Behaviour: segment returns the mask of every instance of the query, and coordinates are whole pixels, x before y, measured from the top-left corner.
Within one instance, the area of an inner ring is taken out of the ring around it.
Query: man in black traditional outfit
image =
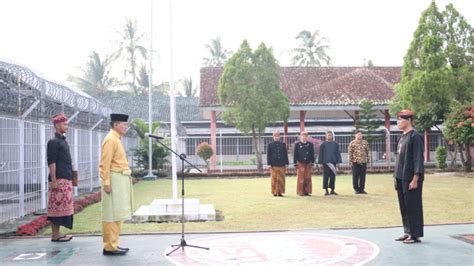
[[[282,197],[285,192],[285,177],[286,167],[289,163],[288,157],[288,153],[285,142],[280,141],[280,134],[278,130],[273,133],[273,142],[269,143],[267,149],[267,163],[270,167],[271,177],[271,192],[274,196],[278,196]]]
[[[406,244],[418,243],[421,242],[420,237],[423,237],[423,220],[422,197],[422,190],[424,175],[424,148],[422,136],[413,129],[413,119],[414,115],[412,111],[405,109],[398,113],[397,118],[397,127],[403,131],[403,135],[399,138],[397,149],[397,160],[394,174],[395,180],[395,188],[397,192],[400,209],[404,230],[404,235],[394,240],[401,241]]]
[[[333,135],[332,131],[326,131],[326,141],[321,144],[319,154],[318,163],[322,165],[323,169],[323,189],[325,189],[325,196],[332,195],[338,195],[335,191],[335,180],[337,172],[337,164],[342,162],[341,155],[339,149],[339,145],[333,139]],[[332,191],[329,194],[328,188]]]
[[[294,163],[297,170],[297,194],[300,196],[309,196],[312,192],[312,182],[311,178],[312,170],[315,160],[314,151],[314,147],[312,143],[308,141],[308,132],[304,131],[300,133],[300,141],[295,144],[294,153]]]
[[[68,129],[68,120],[64,115],[60,114],[53,117],[53,122],[55,129],[55,134],[53,138],[47,142],[47,159],[49,171],[48,211],[47,215],[47,219],[51,221],[52,225],[52,232],[51,241],[58,242],[64,242],[72,240],[72,236],[64,235],[60,235],[60,225],[72,230],[73,226],[73,217],[74,211],[73,196],[72,173],[73,175],[72,162],[69,146],[64,135]]]

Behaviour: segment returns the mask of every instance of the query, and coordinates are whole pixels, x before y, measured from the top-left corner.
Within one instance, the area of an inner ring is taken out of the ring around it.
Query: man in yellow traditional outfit
[[[131,173],[124,147],[121,141],[121,137],[125,135],[128,129],[128,115],[120,114],[111,114],[111,129],[105,138],[102,144],[100,167],[100,175],[102,182],[102,200],[103,242],[103,255],[124,255],[130,250],[126,248],[119,247],[119,239],[122,221],[130,219],[132,211],[132,184]]]

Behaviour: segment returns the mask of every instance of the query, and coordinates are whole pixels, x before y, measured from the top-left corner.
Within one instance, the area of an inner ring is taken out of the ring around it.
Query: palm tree
[[[324,37],[319,37],[319,32],[320,31],[316,30],[312,33],[306,30],[302,30],[294,39],[299,40],[302,42],[297,47],[291,51],[295,54],[292,58],[292,64],[300,66],[321,66],[321,61],[325,62],[329,66],[331,62],[330,56],[326,52],[327,49],[329,49],[329,45],[327,45],[328,39]]]
[[[138,94],[141,94],[139,95],[146,93],[149,88],[149,74],[145,65],[142,64],[140,67],[137,79],[138,86],[137,89]]]
[[[105,60],[102,60],[97,52],[93,51],[89,56],[89,60],[86,64],[85,69],[82,69],[83,74],[82,77],[79,77],[71,75],[68,76],[68,81],[75,83],[80,89],[89,94],[93,96],[101,96],[107,94],[109,89],[114,86],[118,84],[118,80],[115,78],[109,76],[110,72],[111,65],[115,58],[114,56],[106,56]]]
[[[141,65],[138,73],[137,82],[137,92],[141,95],[148,93],[149,87],[149,73],[145,65]],[[167,82],[159,85],[153,85],[152,91],[154,94],[156,93],[162,96],[166,96],[169,91],[169,86]]]
[[[210,39],[210,44],[206,44],[205,47],[209,52],[211,56],[207,58],[203,58],[203,64],[204,66],[215,67],[219,67],[223,66],[228,57],[231,53],[232,52],[228,50],[223,48],[221,44],[221,40],[219,36],[214,39]]]
[[[184,95],[183,95],[180,93],[181,96],[190,97],[195,97],[197,90],[197,88],[193,88],[193,85],[192,78],[190,77],[186,78],[185,77],[182,81],[183,83]]]
[[[126,65],[124,73],[126,77],[129,73],[131,76],[131,81],[127,83],[131,88],[136,95],[140,95],[141,91],[136,84],[137,80],[137,75],[136,70],[138,66],[138,56],[141,55],[142,59],[147,59],[147,50],[144,46],[140,45],[140,41],[144,36],[144,34],[139,34],[138,31],[137,21],[135,20],[127,19],[127,20],[122,32],[119,32],[121,39],[119,42],[119,48],[117,52],[116,51],[117,56],[122,56],[126,62]]]

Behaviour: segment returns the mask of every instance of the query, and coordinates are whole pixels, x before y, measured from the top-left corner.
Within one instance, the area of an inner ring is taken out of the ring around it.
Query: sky
[[[148,33],[141,44],[149,49],[152,42],[156,55],[153,61],[153,82],[157,84],[170,79],[171,68],[170,29],[172,28],[173,78],[175,82],[185,77],[192,77],[194,85],[199,83],[199,72],[203,58],[209,55],[204,45],[220,35],[224,48],[236,51],[245,38],[254,49],[262,42],[272,47],[276,58],[283,67],[289,65],[289,50],[297,46],[296,35],[303,30],[319,30],[321,35],[329,39],[330,48],[328,52],[332,59],[332,66],[361,66],[365,59],[371,59],[376,66],[401,66],[421,14],[430,4],[431,0],[239,0],[172,0],[172,26],[170,26],[170,0],[153,0],[153,9],[149,0],[8,0],[2,1],[0,21],[2,32],[0,39],[0,60],[16,63],[26,66],[50,80],[66,84],[68,74],[79,75],[91,52],[96,50],[102,57],[116,50],[120,32],[127,18],[137,19],[139,31]],[[436,0],[438,6],[442,11],[449,2],[474,26],[474,0]],[[121,78],[123,73],[118,66],[113,74]],[[153,31],[151,31],[151,19],[153,15]]]

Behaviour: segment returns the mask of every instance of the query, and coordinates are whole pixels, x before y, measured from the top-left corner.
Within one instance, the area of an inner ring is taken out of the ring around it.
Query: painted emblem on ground
[[[379,252],[379,248],[374,243],[358,238],[336,235],[312,233],[253,233],[249,234],[237,234],[187,240],[188,244],[209,247],[210,250],[197,249],[190,247],[185,247],[184,253],[180,249],[166,258],[174,264],[198,265],[219,264],[267,264],[275,265],[279,264],[316,265],[364,264],[377,256]],[[172,250],[169,246],[164,253],[165,255]]]
[[[11,263],[16,263],[15,265],[26,265],[51,264],[61,264],[67,260],[79,251],[79,248],[65,247],[67,248],[55,249],[41,248],[37,250],[31,250],[22,252],[14,251],[10,253],[6,252],[7,255],[3,257],[0,261],[0,265]]]

